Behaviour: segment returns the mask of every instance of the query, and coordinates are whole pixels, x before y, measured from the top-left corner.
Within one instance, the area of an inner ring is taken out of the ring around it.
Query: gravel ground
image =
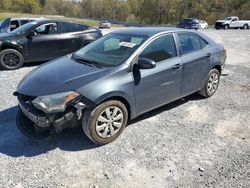
[[[250,31],[236,30],[221,31],[209,30],[204,32],[218,42],[225,45],[228,55],[226,71],[229,75],[221,79],[220,87],[215,95],[208,99],[202,99],[196,95],[190,96],[143,115],[130,123],[121,136],[114,142],[105,146],[97,147],[88,140],[78,128],[66,131],[49,141],[42,143],[35,143],[24,136],[16,129],[15,118],[17,107],[17,101],[12,95],[21,78],[39,65],[27,66],[15,71],[0,71],[0,80],[1,97],[0,106],[0,187],[129,187],[250,187],[250,77]]]

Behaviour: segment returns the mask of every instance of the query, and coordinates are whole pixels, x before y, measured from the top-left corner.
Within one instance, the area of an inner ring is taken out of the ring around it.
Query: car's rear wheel
[[[0,52],[0,67],[7,70],[13,70],[18,69],[23,66],[24,60],[24,59],[22,55],[19,51],[12,49],[6,49]]]
[[[202,89],[199,93],[200,94],[205,97],[211,97],[217,90],[219,85],[220,77],[220,73],[217,69],[213,69],[209,72],[208,77],[205,83],[203,88]]]
[[[229,29],[229,25],[225,25],[224,28],[225,30]]]
[[[115,100],[111,100],[102,103],[95,108],[93,109],[87,109],[84,113],[83,121],[82,125],[84,133],[86,134],[88,138],[92,140],[95,144],[102,145],[107,144],[115,140],[123,131],[127,124],[128,118],[128,112],[126,107],[122,102]]]
[[[243,29],[249,29],[249,27],[246,23],[243,27]]]

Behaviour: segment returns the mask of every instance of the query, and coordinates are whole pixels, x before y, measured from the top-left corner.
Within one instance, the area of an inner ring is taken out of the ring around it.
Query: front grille
[[[32,101],[37,97],[33,96],[23,95],[18,95],[18,100],[19,102],[23,107],[31,112],[36,115],[41,116],[45,116],[45,113],[42,111],[34,107],[34,104],[33,106]]]
[[[43,111],[39,110],[33,106],[32,102],[36,97],[29,96],[23,95],[18,95],[19,106],[23,113],[32,121],[37,125],[43,127],[47,127],[51,124],[50,123],[47,116],[46,115]]]
[[[24,95],[20,95],[17,97],[21,100],[25,102],[29,102],[33,101],[36,97],[32,96]]]

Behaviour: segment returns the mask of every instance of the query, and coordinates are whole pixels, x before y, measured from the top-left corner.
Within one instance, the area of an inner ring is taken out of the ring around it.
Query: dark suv
[[[21,67],[24,62],[28,62],[47,61],[73,52],[77,50],[87,44],[101,37],[102,35],[101,30],[85,25],[68,21],[63,21],[44,19],[40,19],[35,21],[27,23],[9,33],[1,34],[0,37],[0,67],[10,70],[17,69]]]
[[[187,18],[189,19],[185,19],[180,22],[177,27],[181,28],[190,29],[195,29],[195,30],[199,29],[199,20],[194,18]]]

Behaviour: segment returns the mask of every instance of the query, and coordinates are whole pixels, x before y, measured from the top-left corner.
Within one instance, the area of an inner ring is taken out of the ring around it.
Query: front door
[[[142,52],[139,56],[139,58],[147,58],[156,61],[156,67],[152,69],[134,70],[135,87],[136,110],[138,115],[152,109],[163,105],[180,97],[181,93],[182,67],[182,63],[181,59],[177,55],[174,39],[172,34],[168,34],[160,37],[151,42]]]
[[[52,59],[60,56],[60,46],[62,45],[60,41],[60,35],[57,28],[57,23],[46,23],[34,29],[31,35],[27,37],[27,61],[44,61]]]

